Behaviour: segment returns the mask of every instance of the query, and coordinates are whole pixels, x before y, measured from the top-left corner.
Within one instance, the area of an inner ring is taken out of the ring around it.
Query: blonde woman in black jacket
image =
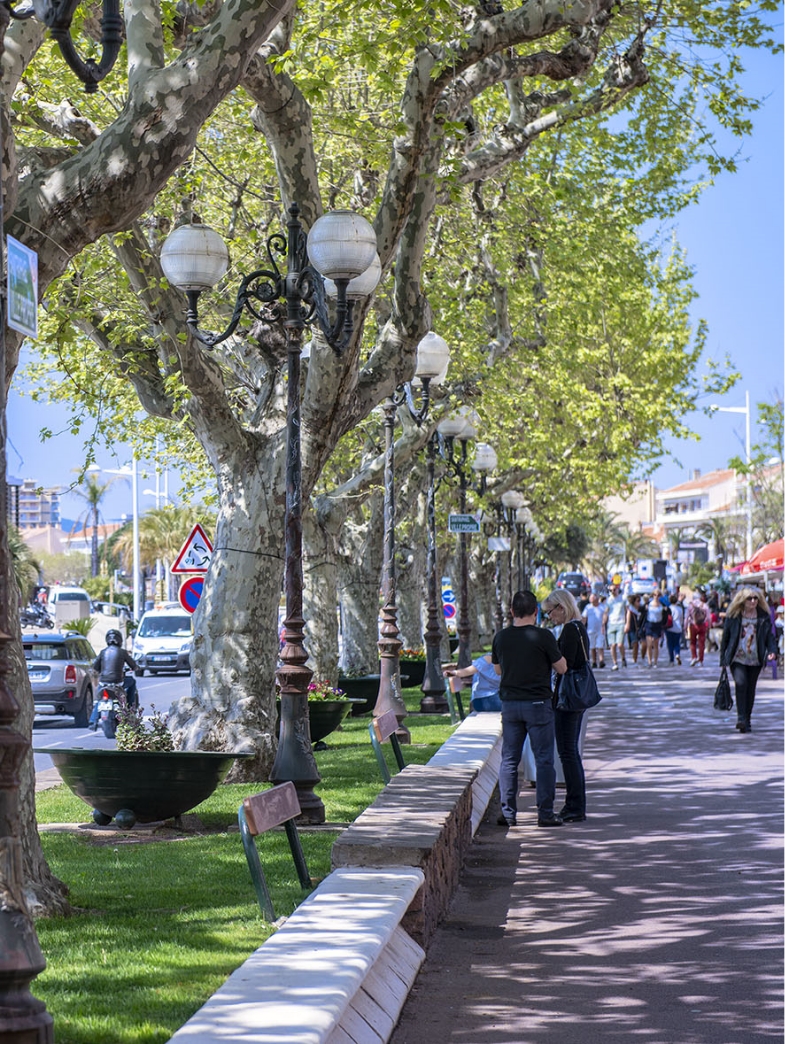
[[[766,661],[776,657],[776,644],[767,603],[762,590],[746,586],[735,594],[726,612],[720,654],[720,666],[729,667],[735,684],[737,715],[736,729],[745,734],[751,731],[750,720],[754,702],[757,679]]]

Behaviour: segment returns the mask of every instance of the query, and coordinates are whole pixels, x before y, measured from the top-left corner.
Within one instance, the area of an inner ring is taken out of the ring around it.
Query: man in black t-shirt
[[[517,814],[518,768],[527,734],[530,738],[537,770],[536,793],[539,827],[560,826],[563,821],[553,811],[555,793],[554,746],[554,717],[551,683],[551,670],[564,674],[568,667],[551,632],[536,626],[537,600],[531,591],[518,591],[512,599],[513,623],[495,635],[492,648],[492,659],[496,672],[501,676],[500,693],[502,704],[502,757],[499,780],[501,807],[500,825],[515,826]]]

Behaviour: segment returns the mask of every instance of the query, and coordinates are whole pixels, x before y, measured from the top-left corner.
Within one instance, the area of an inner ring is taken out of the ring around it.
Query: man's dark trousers
[[[554,745],[554,712],[551,700],[541,701],[507,700],[502,699],[502,754],[499,781],[502,814],[509,820],[515,819],[517,813],[518,769],[526,736],[530,736],[531,746],[536,765],[536,796],[539,818],[552,816],[555,793]]]

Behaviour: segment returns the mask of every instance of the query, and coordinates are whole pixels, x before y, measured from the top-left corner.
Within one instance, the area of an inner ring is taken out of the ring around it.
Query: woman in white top
[[[659,644],[662,634],[664,609],[657,595],[653,594],[649,598],[647,606],[645,629],[647,666],[656,668],[659,654]]]

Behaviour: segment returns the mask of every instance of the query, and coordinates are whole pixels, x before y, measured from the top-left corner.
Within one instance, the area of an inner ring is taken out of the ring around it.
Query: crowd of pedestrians
[[[736,690],[737,730],[750,733],[756,685],[762,667],[777,655],[777,619],[781,623],[785,610],[781,605],[774,612],[759,589],[743,588],[726,605],[712,604],[706,593],[698,590],[689,600],[680,594],[623,595],[620,586],[613,584],[606,599],[594,592],[580,604],[564,589],[553,590],[539,606],[532,591],[517,591],[512,600],[512,623],[495,634],[491,653],[477,658],[469,667],[445,670],[453,685],[472,677],[472,710],[502,710],[502,754],[499,781],[501,808],[498,825],[516,827],[519,768],[527,739],[534,758],[538,826],[554,827],[586,820],[585,779],[580,749],[584,710],[563,709],[556,700],[566,672],[586,672],[588,663],[594,672],[605,667],[605,649],[610,649],[612,670],[620,670],[639,660],[651,668],[657,667],[661,645],[666,647],[670,664],[681,665],[681,652],[688,640],[692,667],[701,667],[710,636],[720,650],[720,664],[730,670]],[[554,749],[563,769],[566,794],[563,809],[554,810],[556,780]],[[553,630],[539,624],[547,620]]]

